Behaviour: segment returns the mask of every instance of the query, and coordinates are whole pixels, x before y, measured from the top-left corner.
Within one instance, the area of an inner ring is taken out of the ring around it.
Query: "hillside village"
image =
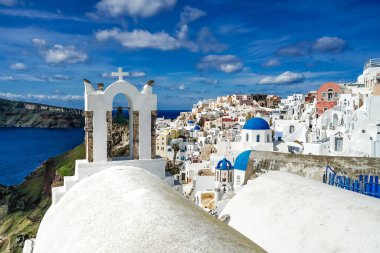
[[[380,223],[379,188],[380,118],[374,111],[380,104],[380,63],[371,60],[356,83],[345,84],[325,83],[317,90],[306,95],[296,94],[283,99],[273,95],[234,95],[198,102],[190,112],[183,112],[176,120],[157,119],[157,95],[153,93],[153,82],[148,81],[140,92],[137,87],[122,78],[127,74],[120,68],[111,75],[120,78],[106,88],[100,83],[97,88],[85,79],[85,159],[75,161],[74,175],[64,176],[60,186],[56,185],[51,189],[52,204],[41,221],[37,234],[26,238],[22,252],[103,252],[111,250],[115,252],[158,252],[378,252],[380,245],[376,232]],[[128,136],[120,138],[128,145],[128,152],[116,157],[113,151],[114,137],[113,98],[120,93],[125,95],[130,102],[128,126]],[[176,237],[176,244],[171,243]]]
[[[380,104],[380,59],[371,59],[365,64],[363,74],[359,76],[355,82],[347,83],[339,83],[330,82],[322,84],[317,91],[311,91],[306,94],[295,94],[282,98],[275,95],[253,94],[236,94],[200,101],[194,105],[191,112],[184,112],[175,120],[157,119],[156,132],[156,154],[167,159],[170,172],[176,175],[177,188],[207,211],[218,213],[222,211],[224,204],[219,192],[227,192],[223,199],[231,199],[236,191],[245,184],[253,172],[247,173],[250,155],[257,160],[257,152],[268,152],[269,156],[273,156],[277,153],[299,155],[320,157],[380,157],[380,115],[378,111]],[[313,178],[322,179],[322,175],[318,174]],[[327,164],[321,164],[320,171]]]

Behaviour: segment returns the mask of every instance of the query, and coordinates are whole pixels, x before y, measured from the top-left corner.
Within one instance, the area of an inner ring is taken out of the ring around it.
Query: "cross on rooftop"
[[[121,67],[119,67],[118,70],[118,72],[112,72],[112,74],[110,75],[114,76],[118,76],[119,78],[119,80],[123,80],[123,76],[128,76],[128,72],[123,72]]]

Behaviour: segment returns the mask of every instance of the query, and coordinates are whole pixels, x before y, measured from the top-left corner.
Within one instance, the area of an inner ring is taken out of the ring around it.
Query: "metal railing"
[[[353,179],[349,177],[341,175],[337,175],[337,174],[330,166],[326,166],[325,172],[323,176],[323,183],[324,183],[344,189],[356,192],[362,194],[377,198],[380,198],[380,191],[379,176],[371,175],[358,175],[356,179]]]
[[[373,58],[375,59],[371,59],[367,62],[366,63],[364,66],[364,70],[365,70],[370,67],[380,67],[380,58]]]

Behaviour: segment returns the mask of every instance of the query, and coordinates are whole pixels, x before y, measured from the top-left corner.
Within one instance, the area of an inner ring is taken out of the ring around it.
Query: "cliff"
[[[0,99],[0,127],[25,127],[48,128],[76,128],[84,126],[84,122],[83,111],[79,109],[66,108],[41,104]]]
[[[29,175],[22,184],[8,187],[0,185],[0,252],[21,252],[25,239],[31,238],[35,238],[39,225],[45,213],[51,204],[51,186],[63,186],[63,177],[74,175],[75,160],[81,159],[85,159],[85,148],[83,144],[55,158],[50,158]],[[124,124],[113,123],[113,157],[129,155],[129,132],[127,120]]]
[[[75,159],[84,159],[85,155],[84,145],[82,144],[76,148],[65,153],[57,157],[49,159],[28,176],[22,184],[8,187],[0,186],[0,252],[22,252],[23,243],[26,239],[35,237],[40,223],[45,213],[51,204],[51,187],[62,185],[64,176],[69,176],[74,174]]]

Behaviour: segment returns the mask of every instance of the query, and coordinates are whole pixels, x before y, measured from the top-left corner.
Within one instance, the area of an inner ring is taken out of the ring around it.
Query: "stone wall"
[[[84,112],[85,118],[85,136],[86,154],[86,158],[89,162],[93,162],[93,111],[86,111]]]
[[[139,111],[134,111],[132,112],[133,128],[132,126],[133,134],[133,159],[138,160],[139,158]]]
[[[351,157],[329,156],[301,155],[274,152],[252,151],[246,174],[246,178],[254,177],[269,170],[277,170],[286,171],[303,176],[312,178],[319,181],[322,181],[322,177],[325,170],[326,165],[328,165],[334,169],[338,173],[352,177],[355,177],[359,174],[365,174],[380,175],[380,158],[362,157]]]
[[[153,111],[151,111],[151,157],[152,159],[156,158],[156,127],[157,111],[155,110]]]
[[[110,161],[112,160],[112,142],[113,144],[112,137],[112,111],[107,111],[106,117],[107,129],[107,160]]]

